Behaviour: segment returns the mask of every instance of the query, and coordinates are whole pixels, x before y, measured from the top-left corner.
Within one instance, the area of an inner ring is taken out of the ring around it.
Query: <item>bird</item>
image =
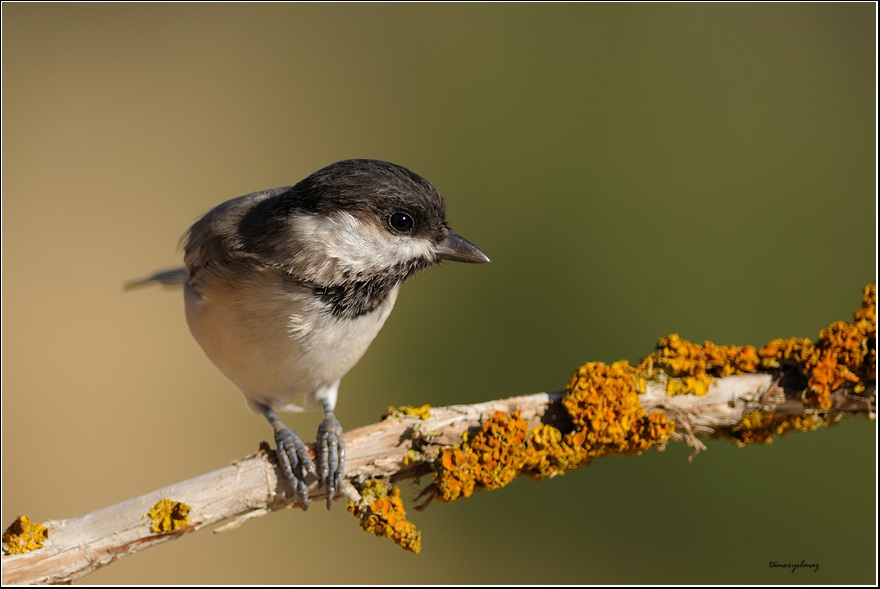
[[[241,390],[250,409],[265,418],[273,429],[278,463],[301,508],[308,509],[310,476],[327,488],[327,509],[344,482],[345,446],[342,427],[334,412],[341,380],[362,357],[392,311],[401,283],[417,272],[445,261],[484,263],[491,261],[481,249],[451,230],[447,221],[444,199],[431,183],[403,166],[374,159],[350,159],[328,164],[294,185],[258,191],[223,202],[195,222],[181,239],[185,267],[161,271],[129,283],[128,287],[157,283],[183,285],[186,317],[191,334],[217,368]],[[319,410],[325,415],[318,428],[314,461],[302,439],[279,419],[277,411]]]

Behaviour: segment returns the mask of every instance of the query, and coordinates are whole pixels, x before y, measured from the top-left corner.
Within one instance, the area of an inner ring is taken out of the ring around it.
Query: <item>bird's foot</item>
[[[305,444],[295,432],[281,422],[270,407],[261,406],[261,410],[273,428],[276,445],[276,455],[283,474],[288,482],[294,490],[295,497],[305,511],[307,510],[309,498],[306,477],[310,475],[317,477],[315,464],[311,457]]]
[[[312,459],[305,444],[297,434],[288,427],[284,426],[275,431],[275,438],[279,463],[287,480],[294,490],[296,498],[304,510],[308,510],[308,487],[306,481],[307,475],[317,476],[315,464]]]
[[[321,484],[327,486],[327,507],[329,511],[333,500],[343,481],[345,461],[345,444],[342,426],[332,411],[325,411],[325,418],[319,426],[317,437],[316,456],[318,467],[318,476]]]

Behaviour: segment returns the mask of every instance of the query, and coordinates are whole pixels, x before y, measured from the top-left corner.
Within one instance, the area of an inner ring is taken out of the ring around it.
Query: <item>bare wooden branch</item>
[[[50,533],[42,548],[21,554],[4,555],[2,562],[2,583],[67,583],[125,556],[213,525],[223,524],[216,532],[234,528],[249,519],[292,506],[288,499],[290,491],[274,462],[274,454],[265,445],[261,450],[226,467],[78,517],[42,522]],[[392,417],[346,434],[348,487],[342,491],[349,499],[359,496],[353,486],[372,478],[397,480],[429,474],[435,449],[461,443],[463,432],[478,428],[487,417],[498,411],[509,413],[517,409],[532,428],[541,423],[557,423],[565,418],[559,402],[563,393],[540,393],[484,403],[432,408],[428,419]],[[664,381],[650,382],[639,400],[647,411],[661,410],[677,423],[679,433],[672,438],[699,448],[698,436],[719,433],[738,424],[744,416],[756,410],[786,414],[801,414],[808,410],[795,390],[786,390],[776,373],[758,373],[715,379],[707,394],[667,396]],[[834,393],[834,413],[839,416],[862,414],[874,418],[876,409],[874,385],[857,396],[844,386]],[[184,526],[168,531],[153,531],[148,512],[164,498],[183,503],[191,508]],[[326,493],[312,480],[312,498],[319,501]]]

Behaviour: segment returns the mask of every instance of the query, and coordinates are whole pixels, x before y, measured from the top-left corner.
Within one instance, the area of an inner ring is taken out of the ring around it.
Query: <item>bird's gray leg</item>
[[[276,445],[276,454],[284,476],[294,490],[296,498],[305,511],[308,507],[308,489],[305,478],[309,473],[317,477],[315,465],[310,456],[306,446],[298,435],[281,421],[270,407],[263,405],[259,405],[260,410],[273,428]]]
[[[327,506],[329,510],[335,495],[341,486],[344,474],[345,452],[345,445],[342,426],[334,414],[332,403],[326,399],[319,399],[324,411],[325,417],[319,427],[317,437],[316,458],[318,465],[319,479],[323,485],[327,485]]]

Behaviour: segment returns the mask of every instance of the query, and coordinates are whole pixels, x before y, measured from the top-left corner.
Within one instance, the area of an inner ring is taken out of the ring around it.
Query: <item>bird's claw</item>
[[[342,427],[332,411],[325,413],[325,418],[319,426],[317,437],[316,458],[318,465],[318,476],[321,484],[327,486],[327,505],[328,511],[336,494],[341,487],[344,474],[345,458],[345,444]]]
[[[287,480],[294,489],[296,498],[304,510],[308,509],[309,496],[306,480],[307,475],[317,476],[316,468],[306,446],[297,434],[287,427],[283,427],[275,430],[275,438],[278,461]]]

